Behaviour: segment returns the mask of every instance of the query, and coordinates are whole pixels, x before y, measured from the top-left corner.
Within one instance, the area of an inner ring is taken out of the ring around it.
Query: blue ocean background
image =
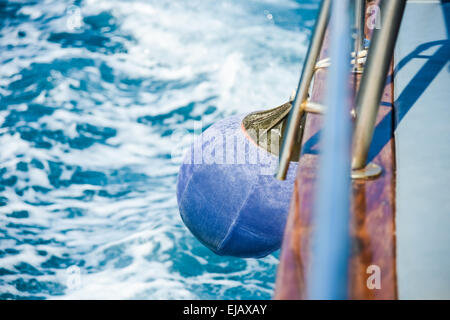
[[[200,244],[183,225],[177,207],[175,189],[179,164],[173,156],[191,141],[199,122],[205,128],[214,122],[231,115],[269,108],[286,102],[296,85],[318,7],[318,0],[195,0],[185,1],[163,0],[8,1],[0,0],[0,299],[269,299],[273,294],[279,253],[260,259],[240,259],[217,256]]]

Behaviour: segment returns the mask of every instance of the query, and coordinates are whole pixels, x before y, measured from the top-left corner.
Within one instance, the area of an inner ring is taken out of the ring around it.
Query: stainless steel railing
[[[350,219],[350,160],[351,138],[351,117],[348,106],[349,97],[351,93],[348,84],[351,73],[351,67],[349,60],[351,49],[350,0],[333,1],[330,25],[330,38],[331,64],[328,75],[326,97],[327,110],[324,115],[324,123],[321,136],[322,151],[319,157],[319,167],[317,184],[315,195],[313,218],[314,230],[312,240],[311,272],[308,277],[307,299],[342,299],[347,297],[347,274],[350,243],[349,223]]]
[[[363,169],[367,164],[367,158],[374,131],[376,119],[379,109],[381,99],[392,58],[397,37],[406,2],[406,0],[383,0],[380,7],[382,25],[380,29],[374,31],[364,72],[361,81],[359,90],[356,99],[356,108],[357,120],[354,134],[352,164],[352,169],[357,170]]]
[[[381,174],[381,168],[372,163],[367,163],[369,150],[373,136],[381,99],[405,6],[407,0],[383,0],[380,7],[382,27],[374,31],[356,98],[356,110],[354,114],[357,123],[351,139],[351,123],[348,105],[348,81],[351,70],[349,61],[350,51],[350,3],[355,6],[354,24],[358,29],[354,44],[355,68],[363,51],[362,46],[365,10],[364,0],[343,0],[335,1],[323,0],[313,36],[298,88],[293,107],[290,112],[276,177],[281,180],[285,178],[295,143],[302,143],[302,134],[307,112],[325,113],[325,120],[323,129],[317,186],[313,210],[314,224],[311,273],[308,279],[308,298],[317,299],[344,299],[348,297],[348,283],[347,279],[350,241],[350,179],[363,179],[374,178]],[[330,67],[327,85],[326,107],[307,101],[307,94],[314,72],[317,68]],[[331,12],[331,59],[317,64],[317,60]],[[361,71],[354,68],[353,73]]]
[[[302,107],[307,98],[309,89],[314,73],[317,60],[319,56],[329,20],[331,4],[331,0],[323,0],[321,5],[309,48],[306,57],[293,104],[288,117],[286,129],[282,145],[276,177],[280,180],[285,180],[293,150],[296,144],[301,146],[303,135],[303,128],[300,124],[305,122],[306,113]]]
[[[356,124],[353,136],[352,178],[357,179],[375,178],[381,174],[382,169],[375,164],[367,163],[368,154],[374,131],[376,118],[378,111],[384,86],[389,69],[397,36],[404,10],[406,0],[381,0],[381,14],[382,28],[374,30],[372,41],[367,54],[367,59],[356,100]],[[328,67],[333,63],[331,58],[324,61],[317,62],[328,23],[331,7],[331,0],[323,0],[321,6],[309,49],[306,57],[292,109],[289,114],[283,142],[279,158],[279,163],[276,173],[276,179],[285,180],[294,147],[302,144],[304,126],[308,112],[306,106],[312,103],[307,101],[308,91],[315,71],[324,67]],[[359,58],[364,57],[366,53],[363,47],[364,34],[365,0],[353,0],[355,8],[354,24],[357,28],[354,46],[355,50],[353,54],[355,67],[354,72],[361,72],[362,68]],[[320,110],[326,110],[323,106]]]

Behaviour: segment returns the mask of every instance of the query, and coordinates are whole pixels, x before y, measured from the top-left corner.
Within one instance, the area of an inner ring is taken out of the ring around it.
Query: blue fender
[[[186,154],[180,169],[177,182],[177,198],[182,220],[191,232],[206,246],[219,255],[260,258],[280,248],[287,218],[297,165],[292,161],[286,181],[279,181],[274,178],[274,173],[278,160],[276,156],[259,147],[249,139],[241,125],[244,116],[234,116],[218,122],[209,128],[195,141]]]

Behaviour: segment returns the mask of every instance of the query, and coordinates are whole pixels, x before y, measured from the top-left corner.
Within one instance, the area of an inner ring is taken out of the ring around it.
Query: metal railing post
[[[373,136],[375,124],[382,96],[393,54],[395,45],[401,22],[406,2],[406,0],[384,0],[381,4],[381,29],[374,30],[364,72],[361,81],[356,100],[356,109],[357,119],[353,143],[352,166],[352,170],[360,170],[366,167],[369,149]]]
[[[280,180],[285,180],[293,150],[296,143],[302,144],[303,127],[299,135],[300,122],[304,122],[305,112],[302,108],[302,103],[306,101],[310,85],[315,69],[315,65],[321,49],[329,19],[331,3],[331,0],[323,0],[321,5],[311,41],[306,57],[293,105],[288,117],[284,137],[280,154],[279,164],[277,169],[276,178]]]
[[[350,10],[350,0],[333,1],[331,13],[330,30],[331,64],[327,82],[326,99],[326,109],[321,137],[321,150],[319,158],[317,188],[315,192],[313,210],[314,224],[311,251],[311,273],[308,277],[308,299],[346,299],[348,290],[348,271],[350,252],[350,182],[350,158],[352,126],[348,105],[351,90],[348,85],[351,72],[351,67],[348,58],[352,49],[351,33],[352,21]]]
[[[362,51],[364,46],[363,44],[365,36],[364,35],[365,13],[365,1],[367,0],[355,0],[355,28],[356,34],[354,47],[356,55],[361,51]],[[356,67],[356,62],[355,65]]]
[[[363,65],[358,57],[364,49],[364,43],[365,35],[364,31],[365,23],[365,4],[366,0],[354,0],[354,37],[355,35],[354,42],[354,57],[355,55],[354,62],[353,73],[358,74],[363,73]]]

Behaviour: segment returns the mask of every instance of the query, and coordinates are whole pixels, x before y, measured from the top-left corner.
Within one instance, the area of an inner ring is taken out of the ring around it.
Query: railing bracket
[[[317,103],[306,101],[301,104],[301,109],[305,112],[315,114],[321,114],[321,115],[325,113],[325,106]]]
[[[355,180],[366,180],[375,179],[379,177],[382,173],[382,168],[378,165],[372,162],[370,162],[370,163],[366,165],[367,166],[361,169],[352,169],[351,174],[351,178]]]
[[[367,57],[367,50],[365,49],[359,52],[358,53],[356,60],[355,57],[355,52],[352,52],[351,57],[352,57],[351,62],[351,64],[355,66],[353,72],[360,73],[364,72],[363,71],[363,67],[366,61]],[[315,66],[315,72],[316,70],[329,68],[331,65],[331,59],[328,57],[318,61]]]

